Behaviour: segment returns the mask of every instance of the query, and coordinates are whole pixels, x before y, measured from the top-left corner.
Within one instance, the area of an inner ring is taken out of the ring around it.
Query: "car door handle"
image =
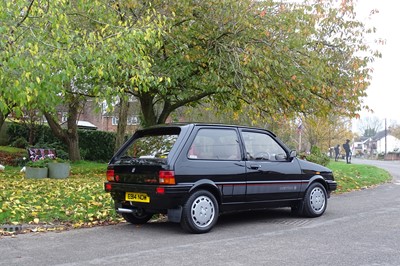
[[[257,164],[251,164],[250,167],[252,169],[257,170],[261,168],[261,165]]]

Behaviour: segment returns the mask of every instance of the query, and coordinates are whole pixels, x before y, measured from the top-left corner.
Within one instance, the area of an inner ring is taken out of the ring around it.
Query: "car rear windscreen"
[[[176,141],[178,136],[177,134],[170,134],[166,135],[146,135],[139,138],[134,141],[125,152],[121,157],[129,157],[138,159],[142,158],[151,159],[160,159],[167,158],[169,153]]]

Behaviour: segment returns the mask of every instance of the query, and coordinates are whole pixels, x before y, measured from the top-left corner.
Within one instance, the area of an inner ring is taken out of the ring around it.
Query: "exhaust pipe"
[[[136,210],[129,209],[125,208],[118,208],[117,211],[119,213],[134,213]]]

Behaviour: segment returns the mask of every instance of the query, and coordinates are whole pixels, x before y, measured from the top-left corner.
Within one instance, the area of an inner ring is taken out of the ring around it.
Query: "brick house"
[[[118,117],[119,109],[117,105],[112,112],[106,112],[106,105],[100,105],[94,101],[89,98],[85,103],[78,117],[78,128],[85,129],[99,130],[103,131],[116,132],[118,124]],[[131,133],[137,130],[139,126],[139,106],[138,101],[135,99],[129,101],[129,105],[127,129],[127,133]],[[58,111],[59,113],[61,123],[64,124],[67,120],[68,111],[61,106]]]

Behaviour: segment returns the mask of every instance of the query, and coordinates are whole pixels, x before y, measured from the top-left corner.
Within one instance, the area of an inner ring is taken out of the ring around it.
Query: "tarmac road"
[[[394,178],[393,182],[374,188],[338,195],[333,195],[329,201],[326,213],[320,218],[308,219],[291,216],[289,209],[270,210],[221,216],[217,225],[209,234],[197,235],[184,233],[179,225],[167,222],[151,223],[138,227],[129,224],[73,230],[57,233],[24,234],[0,239],[0,265],[184,265],[393,265],[400,266],[400,162],[382,162],[362,161],[353,159],[353,163],[363,163],[376,164],[392,173]]]

